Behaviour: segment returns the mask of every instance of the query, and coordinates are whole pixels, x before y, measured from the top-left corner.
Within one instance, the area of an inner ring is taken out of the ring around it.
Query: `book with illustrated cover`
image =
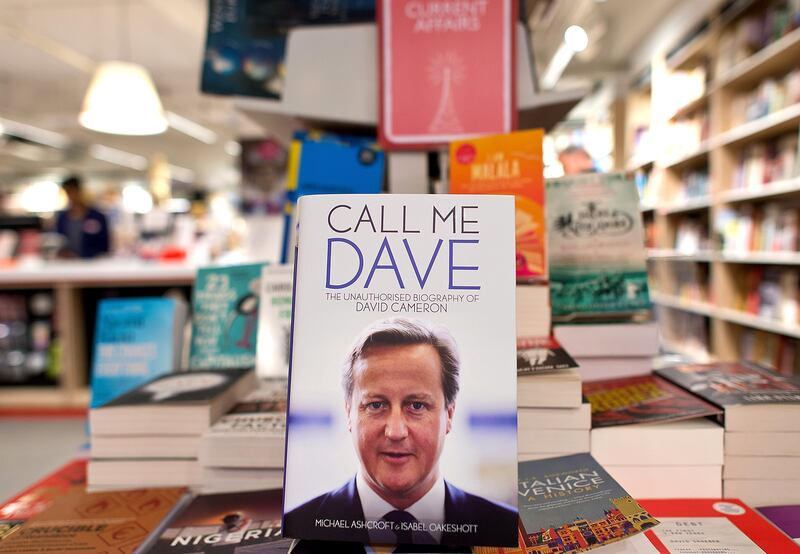
[[[386,0],[379,3],[377,16],[379,40],[380,92],[379,125],[381,143],[394,148],[422,149],[426,146],[445,143],[481,135],[511,132],[516,125],[516,103],[515,26],[517,3],[511,0],[459,4],[457,9],[445,9],[450,5],[423,3],[412,0]]]
[[[659,522],[621,487],[588,453],[519,463],[519,548],[524,552],[546,551],[550,553],[569,552],[581,552],[622,540],[657,526]],[[500,554],[501,550],[494,548],[475,549],[476,554]]]
[[[640,500],[641,505],[660,520],[661,524],[646,535],[661,553],[691,554],[701,552],[741,554],[782,553],[800,552],[800,547],[771,524],[760,514],[742,501],[734,498],[714,499],[677,498],[667,499]]]
[[[254,367],[256,363],[256,351],[259,313],[259,301],[261,274],[264,264],[257,263],[233,266],[202,268],[198,270],[193,291],[192,333],[189,365],[191,369],[214,369]]]
[[[704,364],[683,364],[656,370],[657,374],[724,410],[726,431],[778,431],[795,432],[800,431],[800,381],[794,378],[781,375],[759,365],[742,361]]]
[[[110,492],[88,493],[81,487],[74,487],[56,500],[49,508],[28,520],[22,527],[0,542],[0,554],[17,554],[39,552],[61,552],[99,554],[110,552],[146,552],[148,536],[185,501],[186,488],[145,489]]]
[[[181,554],[211,552],[219,554],[284,554],[289,551],[292,540],[283,537],[281,531],[281,489],[274,489],[220,494],[209,494],[197,496],[167,524],[150,551],[154,554]]]
[[[628,315],[647,310],[651,307],[648,291],[644,234],[635,184],[622,174],[588,174],[546,180],[547,230],[551,303],[554,320],[568,320],[581,318]]]
[[[189,435],[202,433],[251,389],[255,382],[254,371],[247,369],[228,369],[224,370],[202,370],[170,374],[154,379],[98,408],[90,409],[89,419],[92,435],[147,435],[156,432],[160,435]]]
[[[284,496],[284,533],[291,538],[385,544],[516,545],[516,412],[514,222],[514,197],[496,195],[320,195],[301,197],[291,362]]]
[[[99,302],[94,340],[92,371],[92,390],[91,407],[97,407],[154,377],[173,371],[179,366],[183,340],[183,330],[186,314],[185,302],[169,298],[131,298],[127,299],[104,299]]]
[[[48,508],[59,497],[72,488],[86,483],[86,459],[76,459],[66,464],[9,499],[0,506],[0,540],[9,536],[13,532],[19,529],[25,521]]]
[[[611,379],[583,383],[583,396],[592,405],[592,428],[620,425],[674,421],[700,417],[714,416],[723,413],[720,409],[708,403],[663,379],[652,375]]]
[[[261,288],[259,307],[259,318],[256,360],[256,373],[260,378],[277,377],[287,377],[289,367],[293,285],[293,265],[267,265],[262,269]]]
[[[525,375],[542,371],[579,368],[579,365],[553,336],[528,338],[518,337],[517,342],[517,369],[518,375]]]
[[[547,268],[544,202],[544,185],[542,151],[544,132],[540,129],[536,129],[451,142],[450,147],[450,192],[460,194],[510,194],[515,196],[516,218],[516,266],[518,278],[547,278]]]
[[[283,467],[285,440],[287,384],[285,379],[270,380],[260,381],[257,388],[249,393],[225,415],[219,418],[203,436],[200,443],[199,460],[203,466],[258,468],[278,468]]]
[[[271,0],[267,2],[240,0],[209,0],[205,52],[202,69],[201,90],[207,93],[226,95],[238,95],[280,99],[283,95],[288,34],[292,27],[308,25],[320,25],[365,22],[375,22],[375,0]]]

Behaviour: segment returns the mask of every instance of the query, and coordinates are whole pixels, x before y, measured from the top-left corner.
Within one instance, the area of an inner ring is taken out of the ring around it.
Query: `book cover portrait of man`
[[[366,543],[508,545],[516,544],[517,512],[515,508],[466,492],[447,481],[440,466],[440,459],[453,426],[460,381],[460,361],[456,343],[447,329],[415,319],[397,317],[375,322],[366,328],[355,342],[342,367],[342,384],[347,425],[359,463],[354,475],[342,486],[307,501],[284,514],[284,532],[288,537],[300,530],[307,535],[324,529],[325,538]]]

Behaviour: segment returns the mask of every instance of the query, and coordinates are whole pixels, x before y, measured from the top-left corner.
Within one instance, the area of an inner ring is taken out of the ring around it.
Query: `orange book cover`
[[[185,493],[185,488],[146,489],[95,493],[87,493],[83,487],[73,487],[46,510],[28,520],[19,530],[0,542],[0,553],[65,552],[93,554],[108,553],[133,553],[174,509]]]
[[[510,194],[516,197],[516,266],[518,278],[546,278],[547,274],[544,199],[544,184],[542,150],[544,130],[536,129],[452,142],[450,146],[450,192],[460,194]]]

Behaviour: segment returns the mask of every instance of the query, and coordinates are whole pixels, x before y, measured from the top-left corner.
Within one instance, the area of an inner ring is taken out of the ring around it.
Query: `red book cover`
[[[0,506],[0,520],[26,520],[38,514],[50,506],[54,501],[58,497],[74,486],[84,485],[86,481],[86,459],[76,459],[66,464],[8,500]]]
[[[673,421],[721,414],[722,410],[706,402],[677,386],[657,376],[647,375],[589,382],[583,383],[583,394],[587,401],[591,403],[592,417],[592,428],[629,424]]]
[[[468,0],[457,2],[438,0],[382,0],[378,2],[379,66],[381,87],[379,117],[380,142],[387,148],[419,148],[487,134],[507,133],[514,128],[516,115],[515,82],[515,40],[516,2],[512,0]]]
[[[645,533],[658,551],[663,554],[676,553],[719,552],[753,553],[762,552],[787,554],[800,551],[800,547],[754,510],[737,499],[665,499],[661,500],[638,500],[641,506],[660,521],[660,525]]]

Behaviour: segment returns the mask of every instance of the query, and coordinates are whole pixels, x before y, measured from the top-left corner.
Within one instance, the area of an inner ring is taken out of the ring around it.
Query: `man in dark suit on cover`
[[[378,322],[366,329],[356,342],[344,364],[342,376],[348,425],[360,462],[357,474],[340,488],[321,495],[284,514],[284,535],[367,543],[513,546],[517,544],[517,510],[468,493],[445,481],[440,472],[439,463],[446,436],[451,429],[459,383],[459,357],[454,340],[445,329],[433,327],[419,320],[396,318]]]

